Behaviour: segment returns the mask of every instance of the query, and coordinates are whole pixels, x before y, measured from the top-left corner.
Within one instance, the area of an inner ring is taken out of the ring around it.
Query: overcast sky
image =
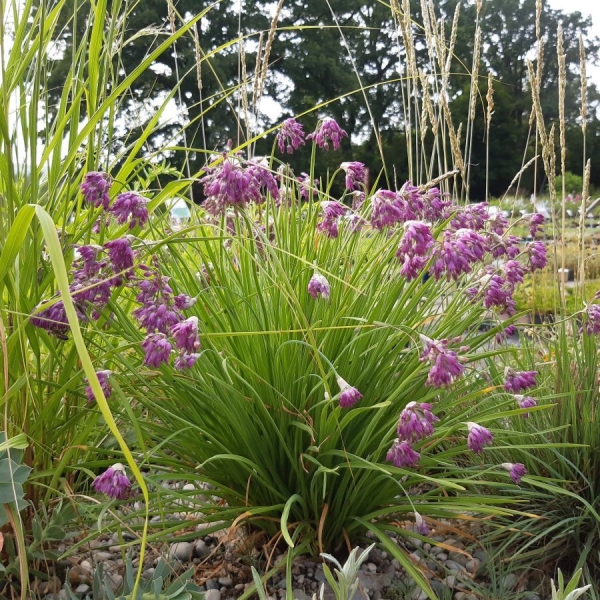
[[[544,0],[544,6],[549,6],[554,9],[559,9],[565,12],[580,12],[585,16],[591,16],[593,23],[592,33],[600,38],[600,0]],[[600,66],[596,66],[588,65],[587,70],[588,74],[596,85],[600,87]]]

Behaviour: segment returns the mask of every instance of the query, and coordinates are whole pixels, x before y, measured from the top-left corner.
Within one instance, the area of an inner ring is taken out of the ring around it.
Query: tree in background
[[[193,34],[181,39],[174,51],[170,49],[131,89],[130,101],[121,107],[124,139],[134,139],[152,112],[152,104],[180,85],[173,99],[178,108],[149,143],[146,153],[159,152],[181,170],[180,155],[162,148],[184,144],[198,151],[191,155],[190,173],[197,172],[205,162],[207,153],[224,148],[229,138],[237,143],[286,116],[300,114],[326,104],[301,118],[308,132],[325,113],[337,119],[353,140],[353,151],[347,140],[339,153],[320,163],[323,169],[335,169],[342,160],[363,160],[376,177],[384,166],[378,147],[384,146],[388,177],[402,182],[407,176],[406,122],[401,78],[405,76],[405,53],[397,33],[397,25],[389,8],[382,3],[359,0],[310,0],[284,1],[271,47],[265,52],[274,3],[263,0],[247,0],[237,1],[173,0],[174,11],[169,12],[168,0],[145,0],[128,4],[129,41],[114,61],[114,68],[128,72],[159,42],[167,29],[211,6]],[[480,71],[480,92],[473,128],[470,179],[470,198],[482,199],[485,193],[485,141],[484,102],[488,69],[493,75],[495,108],[491,128],[489,152],[489,194],[501,195],[520,168],[527,145],[531,100],[525,59],[535,57],[535,0],[485,0],[481,14],[483,56]],[[548,120],[557,119],[558,67],[555,50],[558,23],[564,24],[567,71],[567,117],[573,148],[568,155],[568,169],[581,173],[582,155],[577,137],[579,70],[578,32],[588,33],[590,22],[579,14],[544,8],[541,25],[546,47],[541,79],[543,107]],[[471,0],[461,8],[451,88],[454,124],[467,121],[469,84],[476,16],[475,1]],[[79,32],[86,15],[85,0],[69,0],[70,10],[65,11],[65,34],[57,43],[58,53],[50,79],[58,95],[65,73],[71,63],[72,28],[67,23],[77,14]],[[588,154],[600,165],[600,143],[596,143],[598,94],[594,85],[589,86]],[[264,74],[263,60],[267,59],[269,68],[264,90],[282,108],[282,117],[265,102],[252,103],[255,73]],[[432,72],[421,30],[414,25],[417,63],[426,72]],[[447,40],[457,0],[442,0],[436,4],[437,18],[445,20]],[[247,76],[250,107],[247,119],[238,85],[243,72]],[[600,41],[593,39],[587,43],[588,60],[597,60]],[[299,171],[308,163],[309,148],[293,158]],[[416,23],[421,22],[420,1],[411,1],[411,13]],[[600,173],[594,169],[592,182],[600,185]],[[244,40],[242,65],[238,31]],[[533,187],[529,174],[523,180],[525,187]],[[256,152],[267,150],[258,142]]]

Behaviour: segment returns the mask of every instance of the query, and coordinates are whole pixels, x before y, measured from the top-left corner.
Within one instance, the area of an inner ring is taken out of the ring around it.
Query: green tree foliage
[[[386,146],[388,174],[394,172],[399,181],[407,177],[406,121],[401,78],[405,76],[406,56],[392,11],[385,3],[359,0],[301,0],[284,4],[268,58],[269,71],[264,90],[281,106],[284,117],[311,111],[302,120],[308,132],[325,113],[336,118],[357,144],[352,155],[348,138],[340,153],[319,164],[332,171],[344,160],[365,160],[375,178],[384,166],[378,145]],[[263,103],[246,123],[237,83],[245,71],[251,96],[260,36],[262,31],[261,62],[275,4],[262,0],[243,0],[240,14],[237,1],[174,0],[175,13],[169,14],[167,0],[145,0],[131,3],[127,16],[130,41],[114,59],[114,69],[129,72],[164,36],[174,16],[176,26],[193,14],[211,7],[193,34],[181,39],[174,51],[164,52],[153,68],[137,80],[128,102],[121,104],[124,138],[133,140],[152,113],[152,105],[181,82],[174,99],[179,108],[149,141],[147,152],[157,152],[175,162],[181,159],[168,149],[184,143],[198,151],[191,156],[190,172],[196,172],[205,162],[205,153],[224,148],[228,139],[242,143],[249,128],[274,125],[279,116]],[[495,105],[489,144],[489,188],[491,195],[502,195],[525,160],[533,155],[529,123],[531,101],[526,62],[536,56],[535,0],[486,0],[480,15],[483,54],[480,69],[480,87],[473,130],[470,178],[470,197],[481,200],[485,194],[486,162],[485,110],[486,72],[493,73]],[[572,149],[568,154],[568,170],[582,173],[583,147],[577,127],[579,100],[579,32],[588,33],[591,22],[577,12],[568,14],[545,6],[540,20],[545,49],[541,81],[543,106],[547,125],[558,118],[558,95],[557,26],[562,22],[565,38],[567,83],[566,112]],[[450,91],[454,122],[467,124],[468,100],[476,18],[476,3],[472,0],[461,7]],[[77,13],[78,24],[74,32],[83,30],[85,0],[68,0],[71,9],[65,12],[65,27],[51,75],[58,96],[65,73],[71,62],[72,32],[69,23]],[[600,143],[596,143],[598,92],[591,83],[587,94],[590,102],[587,153],[600,165]],[[432,73],[422,30],[416,24],[413,28],[419,68]],[[437,17],[446,22],[446,39],[450,38],[450,28],[457,0],[443,0],[435,4]],[[299,172],[309,163],[309,148],[294,157],[294,166]],[[600,41],[592,38],[587,44],[588,60],[597,61]],[[422,23],[421,2],[411,1],[411,15],[415,23]],[[241,68],[239,56],[238,30],[244,39],[245,69]],[[532,175],[525,173],[521,187],[533,188]],[[592,181],[600,185],[600,172],[592,171]]]

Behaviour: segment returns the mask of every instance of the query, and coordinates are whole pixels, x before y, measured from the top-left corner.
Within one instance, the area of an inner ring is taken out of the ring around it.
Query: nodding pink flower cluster
[[[430,436],[434,433],[434,428],[433,424],[440,419],[432,413],[432,405],[429,403],[423,403],[409,402],[400,414],[397,429],[398,438],[411,443],[415,443]]]
[[[257,162],[243,161],[239,157],[229,156],[223,152],[222,162],[216,166],[206,168],[207,172],[202,179],[205,194],[207,198],[206,204],[215,213],[224,213],[228,207],[243,207],[250,202],[261,203],[266,199],[263,190],[267,190],[276,201],[279,197],[279,188],[273,173],[265,166]]]
[[[327,117],[318,122],[316,130],[312,133],[308,135],[306,139],[312,139],[316,143],[318,147],[329,151],[329,141],[333,146],[334,151],[340,148],[342,138],[348,136],[347,132],[342,129],[333,118]]]
[[[415,279],[419,275],[426,265],[429,260],[428,252],[434,246],[435,242],[429,225],[420,221],[406,221],[404,225],[405,232],[400,242],[396,255],[402,265],[401,274],[409,280]]]
[[[327,279],[322,275],[316,272],[311,278],[308,285],[308,292],[312,297],[316,299],[320,296],[325,299],[328,299],[330,295],[330,285]]]
[[[511,478],[516,485],[520,484],[521,480],[527,473],[525,466],[521,463],[501,463],[501,467],[508,471]]]
[[[434,249],[434,259],[431,270],[434,277],[439,280],[443,275],[449,280],[456,280],[463,274],[470,273],[474,264],[482,260],[488,249],[486,239],[474,230],[462,228],[455,231],[449,230],[444,233],[444,241]]]
[[[503,266],[505,274],[506,281],[513,285],[523,282],[526,271],[524,266],[519,262],[515,260],[508,260]]]
[[[83,181],[79,187],[85,200],[96,208],[101,207],[105,210],[109,209],[110,198],[109,193],[112,183],[111,179],[106,173],[100,172],[88,172],[84,177]]]
[[[308,200],[312,198],[315,194],[318,189],[320,183],[318,179],[314,179],[311,183],[310,176],[306,173],[302,171],[301,176],[297,177],[297,180],[299,184],[299,193],[300,199]]]
[[[387,453],[386,460],[391,463],[396,467],[400,468],[405,467],[413,468],[417,465],[420,459],[420,454],[414,450],[409,442],[396,439]]]
[[[141,265],[142,276],[138,284],[139,292],[136,298],[141,305],[133,314],[142,328],[147,329],[147,335],[142,345],[145,355],[144,361],[147,366],[156,367],[168,362],[173,349],[180,351],[175,363],[176,368],[180,369],[192,367],[200,355],[196,352],[201,346],[198,330],[198,319],[194,317],[184,318],[182,311],[191,308],[196,300],[184,294],[174,295],[172,288],[168,285],[169,278],[160,274],[156,260],[153,268]]]
[[[483,303],[486,308],[498,307],[503,312],[509,315],[513,315],[516,310],[516,304],[512,296],[515,287],[503,279],[499,274],[485,276],[485,284],[483,288]]]
[[[515,334],[517,330],[515,325],[511,324],[506,327],[501,331],[498,332],[495,337],[495,341],[498,343],[501,343],[509,337]]]
[[[337,378],[337,383],[340,388],[339,402],[340,408],[350,408],[356,404],[363,396],[358,389],[352,386],[341,377],[339,375]]]
[[[431,412],[432,406],[430,403],[423,403],[409,402],[403,410],[400,415],[397,427],[397,438],[393,443],[386,456],[386,460],[393,463],[397,467],[414,467],[419,462],[420,454],[413,449],[412,445],[430,436],[434,433],[434,423],[440,420]]]
[[[98,320],[110,299],[113,288],[119,287],[132,278],[135,256],[129,237],[122,237],[108,241],[102,246],[85,245],[78,248],[72,267],[73,280],[70,286],[70,291],[79,319],[85,322],[90,316],[94,320]],[[111,207],[109,192],[113,182],[106,173],[90,172],[85,175],[80,187],[84,200],[96,207],[100,207],[107,213],[112,213],[120,225],[129,221],[129,228],[145,225],[148,219],[147,200],[134,192],[124,192],[119,194]],[[43,328],[60,339],[65,339],[69,330],[69,326],[63,301],[57,301],[51,306],[32,315],[31,323],[37,327]],[[102,217],[100,222],[108,226],[110,221]]]
[[[427,524],[419,513],[415,511],[415,524],[414,531],[419,534],[427,537],[430,533],[430,529]]]
[[[317,230],[323,232],[329,237],[334,238],[338,237],[339,232],[338,227],[338,223],[340,218],[346,214],[346,207],[338,201],[324,201],[320,203],[323,210],[323,215],[321,219],[317,224]]]
[[[102,493],[114,499],[123,500],[129,497],[131,490],[131,483],[125,472],[125,468],[121,463],[117,463],[110,467],[102,474],[94,479],[92,485],[95,491]]]
[[[345,162],[341,163],[340,167],[345,173],[345,183],[347,191],[360,190],[365,187],[366,173],[366,169],[363,163],[355,161]]]
[[[302,125],[293,118],[287,118],[282,124],[277,134],[276,139],[278,147],[281,153],[288,152],[286,153],[291,154],[301,146],[305,144],[304,138],[305,136]]]
[[[515,397],[517,404],[521,409],[530,408],[537,406],[537,402],[533,397],[516,394]],[[523,418],[529,418],[529,413],[523,413]]]
[[[486,428],[474,422],[467,422],[468,431],[467,446],[470,450],[476,453],[482,452],[485,446],[490,446],[493,442],[493,434]]]
[[[138,226],[143,227],[148,220],[148,216],[147,199],[132,191],[119,194],[112,205],[109,210],[116,218],[119,224],[125,224],[129,219],[129,230]]]
[[[112,214],[120,225],[129,221],[129,228],[132,229],[139,225],[143,227],[148,220],[147,199],[132,191],[120,193],[111,206],[109,193],[112,186],[112,180],[106,173],[98,172],[90,172],[85,175],[80,187],[83,196],[86,201],[96,207],[102,207],[104,211]]]
[[[498,236],[503,236],[508,227],[509,224],[506,218],[501,212],[497,212],[497,213],[493,215],[489,215],[487,222],[490,231],[494,234]]]
[[[448,349],[449,340],[445,339],[439,340],[432,340],[422,335],[420,336],[424,349],[420,357],[420,361],[428,361],[433,365],[430,369],[426,383],[427,385],[440,388],[449,386],[459,377],[463,374],[464,368],[456,352]]]
[[[540,213],[533,213],[529,219],[529,228],[531,237],[535,238],[539,228],[543,225],[545,221],[545,217]]]
[[[488,204],[484,202],[480,203],[470,204],[463,207],[456,211],[450,224],[451,228],[456,230],[463,229],[467,229],[475,231],[480,231],[484,229],[486,222],[489,218],[488,208]]]
[[[98,379],[103,393],[106,399],[110,397],[112,393],[112,388],[110,385],[109,379],[113,371],[107,370],[96,371],[96,375]],[[96,399],[96,398],[91,386],[88,384],[85,391],[87,396],[88,404],[92,404]]]
[[[122,285],[124,278],[131,278],[134,261],[134,253],[127,238],[119,238],[105,243],[104,246],[82,246],[77,249],[72,268],[73,280],[69,287],[78,317],[83,323],[90,319],[98,320],[110,299],[113,289]],[[66,339],[66,335],[70,329],[63,301],[59,300],[49,307],[33,314],[30,322],[35,326],[43,329],[61,339]]]
[[[547,249],[545,244],[540,241],[529,242],[526,248],[526,251],[529,257],[529,263],[531,272],[543,269],[547,264]]]
[[[516,371],[506,366],[505,373],[504,389],[508,392],[515,394],[535,386],[536,384],[536,379],[537,371]]]
[[[596,335],[600,333],[600,305],[596,304],[591,304],[586,307],[584,312],[585,316],[585,330],[588,335]],[[582,328],[580,332],[584,329]]]

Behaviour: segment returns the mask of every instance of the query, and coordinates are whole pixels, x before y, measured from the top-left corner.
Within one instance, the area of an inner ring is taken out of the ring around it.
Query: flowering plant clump
[[[143,386],[131,385],[126,392],[153,417],[140,426],[160,443],[171,466],[174,456],[199,465],[199,474],[212,484],[232,517],[258,507],[267,518],[256,523],[268,530],[286,505],[287,518],[319,536],[323,545],[333,550],[374,525],[370,514],[391,515],[398,510],[398,477],[406,478],[403,488],[435,481],[440,514],[450,511],[442,496],[453,475],[446,475],[458,452],[482,452],[495,442],[491,431],[474,421],[494,422],[494,402],[483,403],[465,418],[463,398],[494,391],[508,410],[515,399],[489,385],[480,363],[490,353],[487,343],[511,333],[513,325],[500,320],[514,312],[513,290],[542,261],[543,250],[512,236],[506,219],[489,215],[486,204],[458,206],[442,188],[407,182],[398,189],[367,189],[365,166],[355,161],[341,164],[346,189],[340,197],[331,197],[331,182],[321,184],[312,173],[296,176],[288,164],[272,170],[272,163],[229,150],[211,162],[200,178],[206,197],[192,226],[179,234],[178,243],[140,243],[136,236],[117,237],[79,250],[77,284],[83,291],[91,277],[105,282],[95,303],[98,317],[114,308],[119,331],[133,352],[109,355],[128,372],[134,352],[140,371],[154,370]],[[337,149],[345,133],[332,119],[324,119],[314,133],[305,138],[300,123],[288,119],[277,133],[276,145],[281,154],[296,151],[306,138],[325,149]],[[139,196],[124,191],[106,211],[119,226],[135,221],[132,231],[147,224]],[[531,374],[507,373],[505,390],[517,394],[531,383]],[[498,316],[498,325],[490,331],[479,328],[482,321]],[[418,533],[428,535],[428,526],[420,515],[415,518]],[[419,512],[432,515],[439,508],[420,503]],[[110,394],[108,375],[100,380],[106,395]],[[324,503],[336,519],[323,518]],[[467,485],[457,464],[456,478]],[[45,309],[57,312],[58,301]],[[413,502],[405,512],[416,514]],[[148,238],[162,229],[153,226]],[[178,373],[195,365],[191,373]]]

